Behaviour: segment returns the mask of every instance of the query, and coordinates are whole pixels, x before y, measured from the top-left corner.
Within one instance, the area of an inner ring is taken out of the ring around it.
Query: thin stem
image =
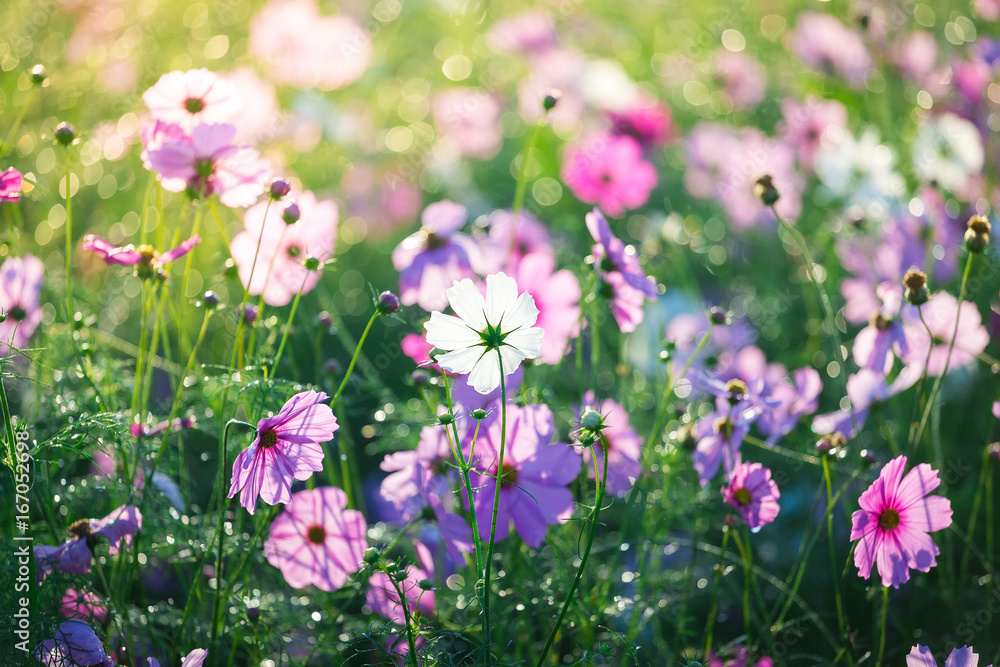
[[[0,158],[4,157],[12,146],[15,135],[36,95],[39,85],[33,84],[24,103],[20,109],[8,134],[2,145],[0,145]]]
[[[541,129],[546,125],[544,116],[536,124],[529,136],[529,139],[524,151],[517,181],[512,209],[512,223],[516,224],[516,221],[523,206],[526,194],[526,188],[528,179],[527,172],[528,164],[530,160],[531,154],[535,147],[539,138]],[[514,235],[512,232],[511,237],[513,243]]]
[[[606,487],[609,446],[605,437],[602,433],[603,467],[598,471],[596,457],[593,457],[595,468],[595,476],[597,483],[596,499],[589,534],[584,552],[574,580],[568,592],[555,625],[551,631],[535,667],[542,667],[546,657],[559,631],[577,588],[580,582],[590,554],[597,528]]]
[[[951,338],[948,345],[944,367],[936,378],[917,429],[910,446],[915,448],[921,439],[931,412],[931,408],[936,402],[943,379],[948,371],[960,323],[961,306],[965,299],[972,267],[976,254],[969,253],[962,279],[958,298],[954,325]],[[934,342],[932,338],[928,340],[928,345],[932,347]]]
[[[837,576],[837,568],[836,551],[833,536],[833,496],[830,469],[827,456],[822,457],[827,497],[827,540],[829,549],[835,600],[837,612],[838,628],[841,640],[846,637],[846,624],[839,580]],[[853,665],[853,655],[849,641],[846,646],[848,662]]]
[[[922,404],[923,392],[933,348],[933,334],[923,315],[922,309],[922,305],[917,306],[919,319],[923,325],[928,337],[929,342],[924,365],[917,387],[916,394],[909,422],[908,442],[907,443],[908,447],[915,444],[914,437],[916,429],[918,425],[917,418]]]
[[[489,543],[484,568],[483,621],[486,629],[484,633],[486,644],[483,648],[488,661],[492,661],[490,626],[490,601],[491,569],[495,546],[495,538],[501,489],[504,475],[504,460],[506,444],[507,403],[505,379],[502,357],[498,347],[497,354],[500,373],[501,399],[501,439],[493,502]]]
[[[330,404],[331,409],[335,407],[351,376],[354,367],[357,361],[364,343],[370,330],[380,313],[376,310],[369,320],[360,338],[349,365],[342,381]]]
[[[974,535],[977,523],[979,510],[986,484],[986,477],[990,471],[989,450],[984,448],[980,471],[973,501],[966,533],[971,539]],[[968,564],[969,550],[967,546],[963,551],[959,572],[959,581],[964,580],[965,571]]]
[[[882,667],[885,650],[886,638],[886,633],[888,622],[888,601],[889,591],[888,587],[883,586],[882,612],[881,617],[881,625],[879,649],[876,667]]]
[[[712,649],[715,621],[718,611],[718,597],[720,580],[724,567],[724,563],[730,532],[730,527],[724,527],[719,563],[716,568],[713,579],[713,587],[710,610],[706,620],[705,637],[704,658],[707,659]]]
[[[236,338],[236,342],[232,354],[232,360],[230,363],[231,368],[236,368],[236,361],[238,359],[242,368],[243,356],[243,342],[245,322],[245,311],[249,296],[249,290],[252,283],[260,248],[266,226],[268,211],[273,200],[269,198],[265,208],[264,215],[261,224],[261,228],[257,243],[253,260],[251,266],[251,270],[244,291],[240,307]]]
[[[304,277],[301,285],[295,296],[285,328],[277,351],[271,367],[271,375],[277,369],[294,320],[295,315],[304,287],[305,282],[309,274],[307,273]]]
[[[744,631],[746,638],[745,644],[752,647],[751,634],[751,612],[750,597],[752,565],[752,558],[748,539],[745,544],[737,531],[734,531],[734,539],[741,558],[744,573],[743,582],[743,592],[742,607],[744,627]]]
[[[407,662],[413,667],[418,667],[417,656],[415,643],[413,635],[413,623],[405,594],[401,586],[394,576],[387,569],[383,563],[379,562],[379,569],[387,578],[395,590],[399,599],[399,605],[403,610],[408,648]]]
[[[187,254],[185,261],[185,266],[181,289],[177,315],[178,329],[178,345],[186,341],[184,327],[184,305],[185,301],[188,297],[187,291],[195,254],[196,254],[196,248],[192,248]],[[199,233],[204,207],[201,201],[195,205],[195,212],[192,226],[191,237]],[[180,348],[181,355],[183,355],[183,348]]]

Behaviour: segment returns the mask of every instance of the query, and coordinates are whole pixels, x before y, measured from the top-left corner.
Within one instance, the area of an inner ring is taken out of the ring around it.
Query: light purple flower
[[[428,616],[434,615],[436,597],[433,590],[424,591],[418,584],[423,580],[433,581],[435,571],[433,558],[429,549],[419,542],[414,542],[417,556],[417,564],[407,566],[405,579],[394,584],[384,572],[374,572],[369,579],[369,587],[366,593],[366,602],[372,610],[396,624],[405,625],[405,616],[397,587],[401,589],[406,606],[411,616],[417,613]]]
[[[945,661],[945,667],[978,667],[979,654],[973,652],[971,647],[965,645],[960,648],[954,648]],[[906,657],[906,667],[937,667],[937,663],[929,648],[920,644],[911,648],[910,652]]]
[[[81,519],[73,523],[68,529],[74,538],[58,546],[38,545],[34,547],[39,584],[56,569],[71,574],[84,574],[90,571],[93,549],[99,542],[101,536],[109,541],[109,555],[114,556],[118,553],[123,542],[126,548],[130,546],[134,534],[142,528],[142,516],[137,508],[129,505],[122,505],[102,519]]]
[[[232,207],[246,207],[252,205],[263,192],[270,176],[271,168],[255,148],[233,144],[237,127],[229,124],[200,124],[193,129],[191,136],[166,140],[157,148],[146,148],[146,158],[152,171],[157,173],[164,189],[174,192],[188,190],[200,196],[218,195],[224,205]]]
[[[422,226],[420,231],[404,239],[395,249],[392,254],[393,265],[400,274],[400,301],[405,305],[417,304],[428,311],[442,310],[449,304],[445,291],[456,281],[475,277],[473,266],[477,261],[478,250],[474,241],[468,236],[457,231],[464,225],[467,218],[467,211],[465,206],[446,200],[427,205],[422,215]]]
[[[567,150],[562,169],[562,179],[578,199],[584,203],[596,205],[613,217],[621,217],[627,209],[638,208],[645,204],[658,181],[655,167],[643,159],[640,143],[630,137],[601,133],[589,136],[582,144]]]
[[[533,9],[514,16],[497,21],[486,33],[486,41],[492,49],[498,52],[508,52],[512,53],[525,52],[542,52],[553,46],[556,40],[555,28],[552,19],[547,12],[540,9]]]
[[[715,72],[732,102],[734,108],[741,109],[752,107],[759,103],[765,96],[767,84],[764,70],[756,60],[742,52],[732,52],[726,49],[721,49],[715,53]]]
[[[725,501],[738,510],[751,531],[756,532],[764,525],[773,521],[781,510],[778,501],[780,493],[776,483],[771,478],[771,471],[759,463],[748,463],[744,462],[735,466],[728,478],[727,485],[721,489]]]
[[[818,407],[822,384],[819,373],[813,368],[806,367],[795,370],[792,381],[786,379],[774,386],[769,395],[770,399],[778,401],[778,404],[765,411],[760,418],[759,427],[767,436],[767,444],[773,444],[791,432],[803,417],[814,413]]]
[[[526,545],[539,547],[546,535],[548,525],[563,523],[573,514],[573,495],[567,487],[579,474],[581,458],[566,443],[551,443],[555,430],[551,411],[545,405],[530,405],[521,407],[509,402],[507,409],[506,451],[502,465],[499,459],[501,439],[501,422],[498,405],[488,422],[484,422],[476,445],[472,485],[475,491],[474,502],[481,536],[489,536],[497,478],[502,477],[497,515],[496,540],[500,541],[508,535],[511,522]]]
[[[602,272],[607,273],[616,271],[622,274],[628,284],[642,292],[650,299],[657,297],[657,290],[655,282],[645,274],[639,263],[638,255],[633,246],[625,244],[614,235],[606,219],[599,209],[596,208],[585,216],[586,225],[596,243],[592,247],[595,263]]]
[[[228,498],[240,492],[240,502],[250,514],[254,514],[258,496],[268,504],[289,503],[292,497],[290,488],[295,480],[305,480],[323,468],[324,451],[321,444],[330,441],[338,427],[337,421],[326,401],[329,397],[325,393],[311,390],[292,396],[277,414],[258,421],[257,434],[252,444],[235,458]]]
[[[584,396],[584,405],[597,411],[603,418],[602,440],[598,439],[591,447],[584,450],[584,460],[590,471],[590,477],[594,478],[594,469],[590,463],[592,455],[603,478],[605,473],[603,466],[603,447],[606,440],[608,451],[608,467],[606,483],[607,493],[623,497],[631,489],[641,473],[642,439],[630,424],[628,416],[623,406],[611,399],[606,399],[597,404],[593,391],[588,391]]]
[[[599,293],[608,300],[614,318],[620,330],[624,333],[632,333],[644,319],[644,307],[648,298],[645,293],[631,286],[621,272],[613,272],[602,275]]]
[[[433,99],[432,108],[435,125],[439,136],[446,148],[459,155],[484,160],[488,160],[496,156],[502,144],[502,137],[499,124],[500,106],[493,96],[482,90],[467,88],[451,88],[440,93]]]
[[[847,129],[847,113],[844,105],[835,100],[823,100],[810,94],[802,104],[790,98],[783,100],[781,107],[783,119],[778,128],[780,135],[795,148],[799,165],[808,172],[814,171],[815,158],[824,135],[829,128],[834,127]]]
[[[203,667],[208,655],[207,649],[195,648],[182,659],[181,667]]]
[[[90,626],[79,620],[68,620],[58,625],[53,639],[44,640],[35,648],[33,655],[40,662],[51,667],[64,667],[68,665],[80,667],[113,667],[113,662],[106,652],[95,632]]]
[[[919,320],[906,322],[904,328],[910,351],[907,364],[923,370],[930,346],[930,359],[925,369],[929,376],[940,376],[946,369],[950,371],[975,361],[977,355],[984,351],[990,340],[975,302],[963,301],[959,307],[956,297],[944,290],[931,294],[930,300],[921,307],[924,319],[934,339],[929,339],[927,330]],[[948,349],[954,333],[956,316],[959,318],[959,326],[949,360]]]
[[[695,426],[695,436],[698,441],[692,456],[694,468],[698,475],[700,484],[705,487],[714,476],[721,465],[728,476],[740,462],[740,448],[743,440],[749,432],[751,424],[759,417],[764,408],[759,405],[752,405],[750,401],[744,400],[733,406],[728,398],[720,397],[717,400],[717,410],[699,419]]]
[[[479,260],[475,268],[481,275],[503,271],[509,274],[515,273],[521,259],[529,255],[543,254],[555,260],[555,252],[546,226],[529,213],[522,211],[515,217],[510,210],[497,210],[490,214],[485,230],[486,236],[480,240]]]
[[[5,315],[4,321],[0,322],[0,356],[7,356],[11,347],[20,349],[26,346],[30,338],[42,320],[42,311],[39,301],[44,272],[42,261],[32,255],[28,254],[22,257],[8,257],[0,267],[0,314]]]
[[[23,184],[23,176],[21,172],[14,168],[10,168],[0,173],[0,203],[7,202],[15,202],[19,201]]]
[[[846,27],[836,18],[830,15],[811,12],[802,12],[798,17],[795,28],[790,40],[790,48],[807,66],[839,75],[854,87],[863,86],[865,76],[872,65],[872,61],[861,36],[857,32]]]
[[[879,308],[872,314],[868,325],[857,334],[852,351],[855,361],[859,367],[869,369],[883,374],[891,369],[893,354],[903,359],[907,358],[910,351],[900,313],[903,302],[903,288],[897,283],[882,283],[876,289],[876,295],[880,302]]]
[[[939,496],[927,496],[941,484],[937,472],[926,464],[919,464],[903,477],[907,456],[898,456],[884,466],[878,478],[859,498],[860,509],[853,513],[850,541],[860,540],[854,552],[854,559],[860,578],[869,579],[872,567],[876,564],[883,586],[895,588],[909,580],[909,569],[926,572],[936,565],[936,556],[939,551],[929,533],[947,528],[952,522],[952,511],[949,499]]]
[[[429,497],[441,497],[447,495],[453,483],[449,462],[454,458],[446,428],[439,425],[431,425],[422,427],[419,442],[415,450],[393,452],[386,455],[380,465],[381,470],[391,473],[381,482],[380,494],[400,510],[405,521],[413,519],[425,505]],[[466,419],[458,419],[460,437],[464,438]]]
[[[155,85],[144,92],[143,99],[154,120],[180,125],[189,133],[199,124],[232,122],[244,106],[234,86],[209,70],[203,68],[185,71],[175,71],[162,75]]]
[[[366,534],[367,526],[364,516],[356,510],[346,509],[347,495],[342,489],[327,486],[294,493],[284,511],[271,524],[269,536],[264,545],[264,553],[269,563],[280,570],[286,582],[293,588],[303,588],[311,584],[324,591],[332,591],[342,586],[351,574],[360,569],[367,544]]]

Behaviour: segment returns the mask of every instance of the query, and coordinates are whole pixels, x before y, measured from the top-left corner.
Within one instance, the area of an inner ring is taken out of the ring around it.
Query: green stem
[[[881,617],[881,627],[879,649],[876,667],[882,667],[885,650],[886,638],[886,633],[888,622],[888,601],[889,591],[888,587],[883,586],[882,612]]]
[[[596,500],[589,534],[584,552],[573,582],[563,604],[555,625],[551,631],[535,667],[542,667],[546,657],[560,629],[564,619],[581,579],[590,554],[599,521],[600,512],[606,488],[608,457],[609,448],[606,438],[602,433],[603,467],[598,471],[596,457],[593,456],[597,483]],[[602,469],[605,474],[600,474]]]
[[[390,573],[382,562],[379,562],[379,569],[386,577],[396,591],[399,601],[399,605],[403,611],[406,630],[406,636],[408,648],[407,662],[413,667],[418,666],[415,642],[413,635],[413,624],[405,593],[393,574]]]
[[[256,248],[249,275],[240,306],[236,337],[236,343],[232,352],[232,359],[230,363],[231,368],[236,368],[236,361],[239,360],[239,367],[242,368],[243,362],[243,343],[245,323],[245,311],[249,298],[249,289],[252,282],[255,271],[270,206],[273,200],[269,198],[266,205]]]
[[[504,475],[504,461],[506,445],[507,402],[504,370],[499,348],[497,348],[498,361],[500,373],[501,399],[501,439],[492,510],[490,536],[484,568],[483,616],[485,644],[483,650],[488,662],[492,662],[490,604],[491,588],[491,569],[495,546],[495,538],[501,489]]]
[[[833,499],[831,475],[827,456],[822,457],[827,497],[827,540],[829,549],[836,608],[837,610],[838,628],[841,640],[846,637],[847,629],[844,613],[839,579],[837,575],[837,568],[836,551],[833,536]],[[853,665],[853,654],[850,642],[845,644],[846,654],[849,664]]]
[[[535,147],[539,138],[541,129],[546,125],[544,117],[537,122],[530,135],[528,142],[524,151],[518,177],[512,209],[512,223],[516,224],[519,214],[522,209],[526,195],[526,189],[528,178],[527,174],[528,164],[530,160],[531,154]],[[511,240],[512,244],[514,237],[513,230],[512,229]]]
[[[750,549],[749,540],[745,544],[738,532],[734,531],[734,539],[741,558],[744,573],[743,582],[743,594],[742,605],[744,628],[746,639],[745,644],[752,647],[751,634],[751,611],[750,598],[752,567],[752,556]]]
[[[178,328],[178,345],[186,341],[184,327],[184,311],[185,301],[189,298],[187,292],[189,283],[189,279],[193,265],[196,249],[192,248],[185,258],[185,267],[180,294],[177,316]],[[202,202],[198,202],[195,207],[195,211],[191,234],[193,236],[199,233],[201,221],[204,209]],[[183,357],[183,348],[179,351]]]
[[[985,489],[987,476],[990,472],[989,450],[984,448],[981,464],[980,472],[973,501],[966,533],[971,539],[974,535],[977,523],[979,510]],[[959,581],[963,580],[968,563],[969,551],[968,546],[963,551],[959,571]]]
[[[277,369],[293,323],[295,315],[304,287],[305,281],[308,277],[308,272],[303,280],[301,285],[295,296],[285,328],[277,351],[271,367],[271,375]]]
[[[331,409],[335,407],[351,376],[354,367],[357,361],[364,343],[370,330],[380,313],[376,310],[369,320],[360,338],[349,365],[342,381],[330,404]]]
[[[948,345],[944,367],[936,379],[923,411],[919,425],[910,444],[912,448],[916,447],[921,439],[931,412],[931,408],[936,402],[943,379],[948,371],[960,323],[961,306],[965,299],[972,267],[976,254],[969,253],[962,279],[957,304],[957,310],[951,339]],[[933,346],[934,342],[932,338],[928,340],[928,346]]]
[[[33,84],[24,103],[20,109],[8,134],[2,145],[0,145],[0,158],[4,157],[13,145],[13,141],[17,131],[21,124],[32,102],[37,94],[38,84]]]
[[[718,611],[718,598],[721,575],[724,568],[725,557],[731,528],[724,526],[719,565],[716,567],[713,579],[713,588],[709,614],[706,619],[704,657],[706,661],[712,649],[715,621]]]

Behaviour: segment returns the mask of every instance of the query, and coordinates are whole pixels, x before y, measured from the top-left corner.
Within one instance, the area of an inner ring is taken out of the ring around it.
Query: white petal
[[[504,375],[510,375],[515,372],[520,365],[522,360],[525,358],[521,351],[514,347],[507,345],[503,345],[500,349],[501,356],[503,360]]]
[[[446,291],[449,302],[456,314],[470,326],[479,331],[486,331],[486,319],[484,313],[486,307],[482,296],[472,280],[467,278],[460,281],[456,281]]]
[[[443,368],[454,373],[463,374],[469,373],[473,371],[485,349],[480,347],[474,348],[465,348],[446,353],[438,357],[438,364]]]
[[[472,330],[462,319],[435,311],[431,313],[431,319],[423,325],[427,333],[426,338],[429,344],[444,350],[453,350],[472,347],[480,343],[481,339],[477,332]]]
[[[468,377],[468,384],[481,394],[488,394],[500,386],[500,372],[499,361],[496,352],[490,351],[485,354],[475,365]]]
[[[517,299],[517,286],[516,281],[502,272],[486,276],[486,297],[485,302],[486,320],[495,327],[503,319],[504,330],[508,327],[505,315],[512,310]]]
[[[505,332],[510,332],[518,329],[532,327],[536,323],[539,311],[531,295],[525,292],[517,299],[510,309],[506,311],[503,317],[503,325],[502,330]]]
[[[536,358],[539,356],[545,330],[540,327],[531,327],[524,329],[520,329],[507,335],[505,339],[503,348],[513,347],[518,349],[522,357],[532,359]]]

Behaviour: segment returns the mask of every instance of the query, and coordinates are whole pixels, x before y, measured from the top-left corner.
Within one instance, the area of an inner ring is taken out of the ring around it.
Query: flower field
[[[996,0],[648,3],[261,0],[11,0],[0,7],[0,665],[155,667],[685,665],[714,667],[1000,665],[1000,574],[995,487],[1000,450],[1000,254],[991,229],[1000,199],[1000,4]]]

